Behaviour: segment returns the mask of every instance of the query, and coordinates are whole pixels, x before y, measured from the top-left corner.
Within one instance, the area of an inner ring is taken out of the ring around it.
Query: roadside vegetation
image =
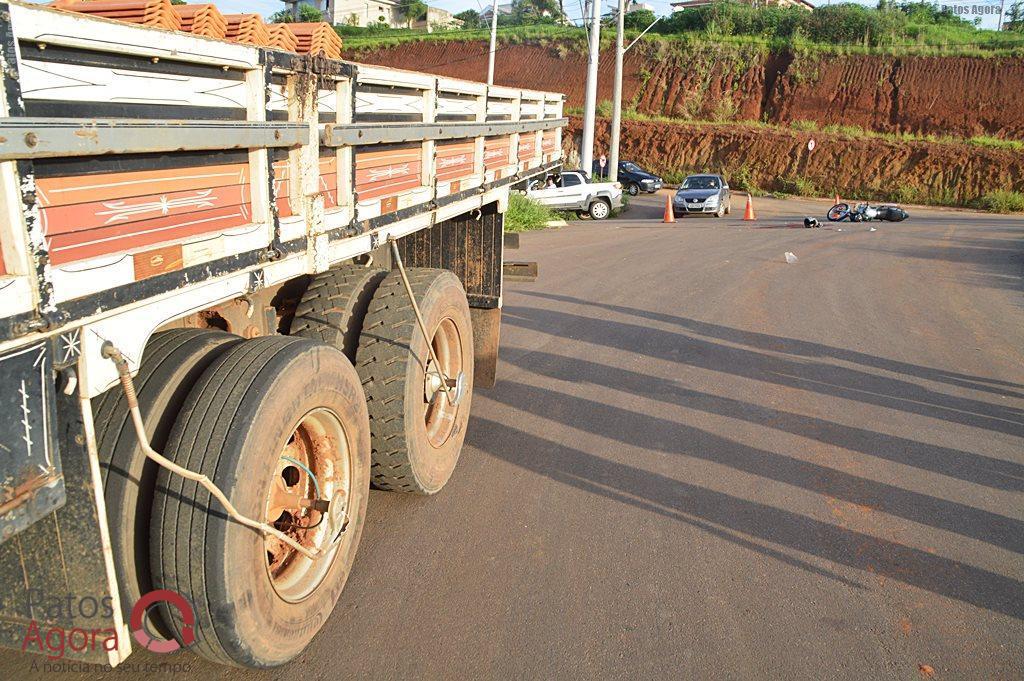
[[[756,7],[733,0],[720,0],[708,6],[680,11],[661,19],[643,39],[643,43],[704,42],[760,45],[772,50],[789,49],[840,53],[970,55],[987,56],[1024,54],[1024,1],[1007,4],[1008,31],[987,30],[927,2],[896,2],[881,0],[877,9],[851,3],[821,5],[811,12],[793,7]],[[513,15],[499,17],[499,41],[505,44],[554,41],[581,52],[586,50],[585,30],[574,24],[580,17],[564,16],[555,0],[515,0]],[[433,31],[388,28],[384,23],[366,27],[336,26],[349,50],[375,49],[410,41],[487,40],[489,28],[474,9],[455,15],[465,23],[461,28],[446,29],[434,26]],[[627,33],[636,37],[656,16],[645,9],[626,16]],[[602,35],[606,46],[614,39],[611,30]]]
[[[989,136],[976,136],[965,138],[947,135],[908,133],[895,133],[871,130],[856,125],[834,124],[822,125],[815,121],[805,120],[792,121],[788,126],[756,120],[707,120],[646,114],[630,108],[623,108],[622,119],[626,121],[633,121],[708,126],[727,124],[731,127],[739,127],[753,130],[813,132],[857,138],[869,138],[897,142],[925,142],[934,144],[967,145],[1018,152],[1024,152],[1024,140],[1006,139]],[[602,100],[597,107],[597,117],[610,118],[612,109],[611,100]],[[566,115],[582,115],[582,107],[566,107],[565,111]]]
[[[1024,193],[1020,192],[1008,191],[1001,190],[988,193],[981,197],[979,201],[979,207],[983,208],[992,212],[1001,213],[1005,213],[1024,212]]]
[[[549,221],[558,219],[562,217],[551,209],[536,202],[517,192],[512,192],[510,195],[508,208],[505,214],[504,229],[510,232],[519,232],[544,229]]]

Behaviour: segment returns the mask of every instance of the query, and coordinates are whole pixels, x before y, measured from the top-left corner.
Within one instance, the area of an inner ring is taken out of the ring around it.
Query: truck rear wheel
[[[204,374],[189,395],[170,436],[165,454],[179,464],[209,477],[243,515],[268,522],[304,545],[327,552],[316,560],[310,560],[284,542],[229,520],[223,508],[200,486],[163,469],[159,470],[153,514],[153,578],[155,587],[176,591],[190,600],[194,608],[194,651],[220,663],[267,668],[288,662],[305,647],[328,618],[349,574],[361,533],[369,487],[369,431],[365,400],[352,364],[335,348],[303,338],[272,336],[243,341],[226,352]],[[180,642],[188,642],[188,629],[179,611],[165,603],[159,612]],[[307,506],[310,499],[328,499],[331,505],[326,515]]]
[[[427,494],[437,493],[449,479],[458,460],[469,416],[473,381],[473,349],[472,328],[466,294],[458,278],[449,271],[425,268],[408,268],[407,273],[441,369],[434,367],[399,272],[391,271],[377,289],[365,320],[360,338],[356,367],[366,392],[372,443],[372,484],[381,489]],[[440,385],[439,374],[448,377],[453,384],[447,393]]]
[[[354,265],[344,265],[316,275],[310,283],[297,308],[290,330],[290,335],[310,338],[335,346],[354,362],[361,328],[372,296],[387,273],[383,270]]]
[[[108,521],[122,608],[126,616],[140,597],[151,590],[149,550],[151,505],[158,467],[141,452],[123,391],[119,384],[93,401],[96,439],[102,473]],[[175,329],[154,334],[145,347],[139,372],[134,381],[147,435],[152,446],[159,452],[164,449],[173,424],[191,388],[207,367],[239,337],[221,331],[192,329]]]

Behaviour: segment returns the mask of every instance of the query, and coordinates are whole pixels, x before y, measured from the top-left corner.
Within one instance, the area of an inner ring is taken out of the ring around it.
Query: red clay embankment
[[[622,137],[621,158],[635,160],[658,173],[722,172],[737,186],[752,185],[762,189],[831,196],[835,191],[845,198],[895,200],[906,202],[970,205],[979,197],[998,188],[1024,192],[1024,154],[966,144],[891,141],[720,124],[690,124],[625,121]],[[571,152],[580,130],[580,117],[572,117],[565,137],[566,153]],[[598,140],[607,139],[608,120],[598,119]],[[812,153],[807,150],[807,141],[813,136],[818,144]],[[805,184],[797,189],[797,179]]]
[[[1007,57],[943,57],[828,54],[785,50],[774,52],[762,46],[655,44],[642,44],[627,54],[624,70],[624,103],[642,113],[697,120],[734,121],[753,120],[785,125],[804,119],[823,126],[831,124],[852,125],[880,132],[965,136],[985,135],[1024,140],[1024,59]],[[570,106],[582,105],[587,57],[576,44],[554,42],[501,45],[496,62],[497,84],[565,92]],[[487,43],[424,41],[371,50],[346,50],[346,59],[477,80],[486,79]],[[613,58],[607,50],[602,56],[598,100],[611,99]]]

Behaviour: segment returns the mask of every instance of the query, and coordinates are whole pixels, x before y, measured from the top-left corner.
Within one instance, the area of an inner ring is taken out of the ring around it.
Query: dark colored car
[[[723,176],[710,174],[689,175],[678,189],[673,200],[673,211],[676,218],[687,214],[698,213],[713,214],[718,217],[731,213],[731,197],[728,185]]]
[[[644,170],[631,161],[619,161],[617,180],[622,186],[624,191],[634,197],[642,192],[653,193],[661,189],[663,184],[662,178]],[[594,177],[602,176],[599,164],[594,162]]]

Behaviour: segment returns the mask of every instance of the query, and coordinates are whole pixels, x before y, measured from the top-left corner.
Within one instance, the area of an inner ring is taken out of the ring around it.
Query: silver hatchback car
[[[711,174],[689,175],[678,189],[673,200],[673,212],[676,217],[695,213],[712,214],[718,217],[731,213],[731,196],[728,184],[722,176]]]

